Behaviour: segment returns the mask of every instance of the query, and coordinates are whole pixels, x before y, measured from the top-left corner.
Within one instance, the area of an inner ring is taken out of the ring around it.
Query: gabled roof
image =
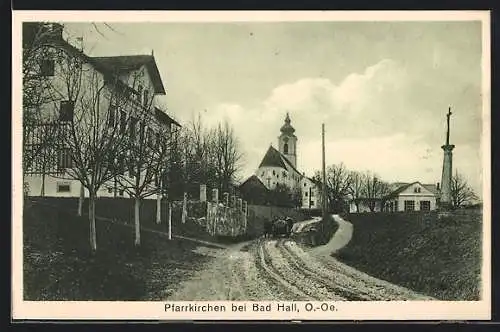
[[[151,78],[156,94],[166,94],[165,89],[163,85],[161,77],[153,55],[132,55],[128,56],[119,56],[97,57],[90,57],[95,62],[115,73],[120,73],[129,72],[138,69],[142,66],[146,66]]]
[[[434,194],[439,194],[439,190],[437,189],[437,185],[435,184],[423,184],[424,187],[428,190]]]
[[[282,154],[277,150],[274,147],[270,146],[259,166],[259,168],[264,166],[271,167],[277,167],[286,168],[283,158]]]
[[[411,186],[418,183],[419,184],[423,187],[428,190],[432,193],[435,194],[437,193],[437,189],[435,185],[429,184],[424,185],[418,181],[414,181],[416,182],[408,183],[400,183],[401,185],[386,196],[386,198],[391,197],[397,196],[398,195],[405,190]],[[433,189],[432,190],[432,185],[435,188]]]
[[[267,188],[257,175],[252,175],[239,185],[239,187],[241,187],[249,183],[252,183],[262,187],[263,188],[267,190]]]
[[[161,122],[162,122],[168,125],[173,124],[174,124],[179,127],[183,127],[180,124],[162,110],[155,106],[154,109],[156,118]]]

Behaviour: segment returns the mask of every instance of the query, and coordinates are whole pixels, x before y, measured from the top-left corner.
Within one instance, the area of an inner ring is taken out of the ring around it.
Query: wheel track
[[[329,284],[335,285],[346,292],[346,294],[352,294],[350,300],[366,301],[381,300],[379,301],[387,300],[387,290],[382,285],[359,278],[359,275],[351,273],[345,273],[344,270],[336,266],[332,267],[327,265],[322,261],[318,260],[317,257],[312,256],[300,248],[300,246],[292,246],[292,242],[287,243],[283,243],[284,249],[291,253],[292,256],[300,262],[303,267],[319,276]],[[332,280],[332,276],[336,276],[334,280]]]
[[[334,300],[344,300],[340,296],[330,291],[322,284],[315,283],[311,280],[307,280],[306,275],[297,273],[297,270],[292,269],[289,263],[281,254],[277,246],[278,242],[270,243],[272,242],[267,242],[262,247],[263,252],[266,254],[270,261],[270,265],[272,265],[278,275],[289,284],[299,289],[311,299],[314,300],[323,300],[327,299]]]
[[[332,257],[318,257],[318,261],[327,269],[332,271],[334,273],[338,273],[346,276],[359,283],[379,292],[380,294],[381,300],[389,301],[426,300],[435,300],[434,298],[421,294],[419,294],[409,289],[389,282],[385,280],[379,279],[371,276],[341,262]]]
[[[269,266],[266,261],[266,256],[264,248],[266,242],[259,244],[257,248],[256,262],[258,263],[257,266],[261,268],[264,273],[262,274],[266,275],[275,281],[278,286],[278,292],[290,298],[286,300],[315,300],[310,296],[303,292],[298,288],[294,285],[283,279],[273,266]],[[268,255],[267,260],[271,260]]]
[[[244,254],[242,258],[241,265],[238,265],[236,269],[236,276],[238,280],[238,286],[242,288],[242,292],[247,295],[244,300],[256,301],[263,300],[274,300],[276,295],[272,293],[268,282],[262,278],[263,279],[258,279],[258,270],[255,264],[255,260],[250,257],[255,257],[249,251]],[[259,287],[259,283],[263,283],[262,287]]]
[[[323,285],[331,291],[339,296],[339,301],[364,301],[373,300],[373,296],[357,289],[352,289],[343,286],[333,280],[328,277],[321,271],[315,271],[291,250],[285,244],[286,240],[280,242],[277,246],[283,255],[291,265],[303,274],[308,276],[316,283]]]

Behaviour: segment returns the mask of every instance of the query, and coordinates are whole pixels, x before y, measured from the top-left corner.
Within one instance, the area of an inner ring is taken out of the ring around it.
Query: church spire
[[[292,135],[295,131],[295,130],[290,124],[291,120],[290,119],[288,111],[286,114],[285,121],[284,125],[281,127],[280,131],[284,134]]]

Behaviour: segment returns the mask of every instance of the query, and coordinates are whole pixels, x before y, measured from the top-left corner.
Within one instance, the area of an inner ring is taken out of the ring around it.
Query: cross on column
[[[447,114],[447,128],[446,141],[446,145],[449,145],[449,141],[450,127],[450,116],[452,115],[451,108],[450,106],[449,109],[449,110]]]

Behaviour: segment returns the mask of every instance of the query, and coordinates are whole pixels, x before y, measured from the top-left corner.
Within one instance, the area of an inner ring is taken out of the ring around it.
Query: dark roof
[[[120,56],[98,57],[91,57],[95,62],[115,73],[120,73],[127,72],[138,69],[142,66],[146,66],[151,78],[156,93],[161,94],[166,94],[165,89],[163,85],[161,77],[153,55],[131,55],[129,56]]]
[[[167,114],[163,111],[157,107],[155,107],[155,115],[159,121],[164,123],[167,124],[174,124],[178,126],[178,127],[182,127],[180,124]]]
[[[280,131],[285,134],[292,135],[295,131],[295,130],[290,124],[291,121],[289,116],[288,112],[287,112],[285,120],[285,124],[281,127]]]
[[[253,175],[248,178],[242,183],[238,186],[241,187],[251,183],[256,185],[261,186],[267,190],[267,188],[257,175]]]
[[[287,169],[286,168],[281,153],[277,150],[274,147],[270,146],[259,166],[259,168],[264,166],[273,167],[279,167]]]
[[[288,159],[287,157],[280,153],[281,156],[290,167],[294,170],[301,176],[303,175],[293,166],[293,165]]]
[[[394,190],[389,194],[385,197],[392,197],[396,196],[405,190],[409,187],[417,183],[419,184],[434,194],[437,194],[437,190],[436,185],[430,184],[423,184],[418,181],[414,181],[416,182],[408,183],[399,183],[401,184],[398,188]]]
[[[89,63],[99,72],[104,75],[105,79],[108,79],[116,83],[118,88],[131,91],[133,90],[126,84],[117,78],[116,72],[109,66],[104,63],[106,62],[99,61],[99,57],[91,57],[86,54],[81,50],[77,48],[62,38],[52,38],[48,43],[47,41],[47,46],[58,47],[65,50],[69,54],[73,56],[78,57],[83,61]],[[116,58],[114,57],[108,57],[111,58]]]
[[[424,187],[428,190],[434,194],[438,194],[439,192],[438,188],[437,190],[437,185],[435,184],[423,184]]]

